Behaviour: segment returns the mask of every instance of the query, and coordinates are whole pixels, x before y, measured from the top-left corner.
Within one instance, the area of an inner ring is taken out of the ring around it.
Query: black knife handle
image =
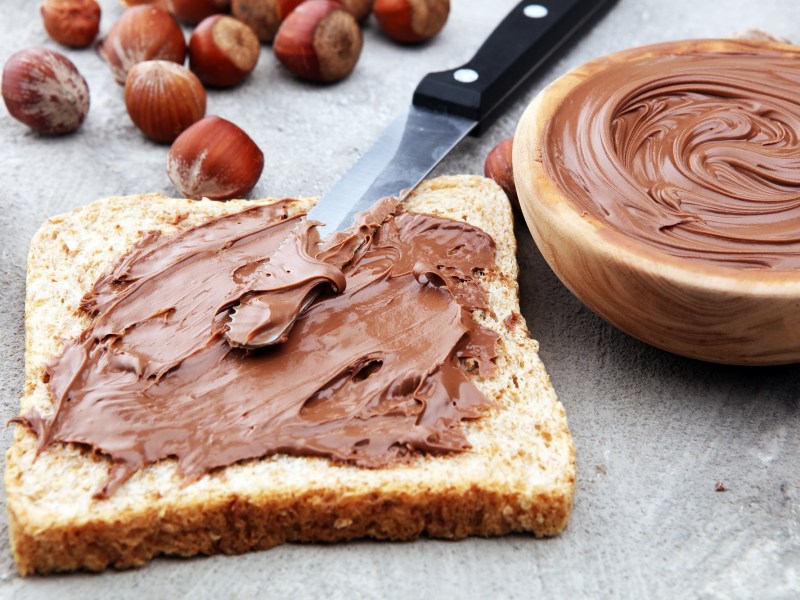
[[[495,29],[470,61],[457,69],[427,74],[415,90],[413,100],[414,105],[468,118],[479,122],[472,135],[480,135],[500,114],[495,109],[507,98],[583,25],[616,0],[532,0],[520,2]]]

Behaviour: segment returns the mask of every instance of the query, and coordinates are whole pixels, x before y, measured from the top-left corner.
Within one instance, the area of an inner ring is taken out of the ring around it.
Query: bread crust
[[[105,501],[92,498],[92,492],[108,473],[110,461],[73,444],[55,445],[36,456],[36,438],[27,428],[18,426],[7,456],[5,480],[12,551],[21,575],[80,569],[97,570],[137,566],[158,555],[234,554],[269,548],[286,541],[331,542],[366,537],[392,540],[411,539],[423,535],[453,539],[528,531],[538,537],[556,534],[565,527],[571,511],[575,479],[574,451],[563,408],[538,357],[538,344],[531,338],[519,313],[515,244],[510,206],[498,186],[481,177],[443,177],[422,184],[404,208],[468,221],[490,233],[498,244],[497,267],[483,276],[492,309],[475,313],[479,322],[501,335],[497,374],[490,379],[473,376],[478,388],[497,405],[484,417],[464,425],[473,449],[461,454],[421,457],[412,464],[374,470],[332,464],[325,458],[278,456],[238,463],[187,483],[177,472],[174,461],[167,460],[141,470]],[[178,200],[149,195],[104,199],[47,222],[34,237],[29,254],[26,305],[26,380],[21,412],[34,407],[49,413],[51,402],[42,378],[44,363],[59,353],[63,339],[77,336],[90,320],[77,310],[81,296],[142,234],[155,229],[170,232],[196,225],[212,217],[241,210],[250,203]],[[297,211],[309,208],[310,200],[296,201]]]

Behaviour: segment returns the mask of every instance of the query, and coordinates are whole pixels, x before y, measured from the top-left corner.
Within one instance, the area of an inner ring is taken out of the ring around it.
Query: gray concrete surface
[[[694,362],[650,348],[620,333],[583,307],[554,277],[538,253],[523,223],[517,224],[522,307],[568,415],[578,452],[579,475],[574,512],[568,530],[553,540],[537,540],[524,536],[447,542],[426,540],[399,544],[364,542],[341,545],[291,545],[238,557],[156,560],[139,570],[23,579],[16,574],[9,550],[4,510],[0,522],[0,597],[45,598],[387,597],[746,598],[797,598],[800,589],[800,367],[736,368]],[[288,77],[266,47],[254,75],[236,91],[210,93],[208,112],[231,118],[249,132],[266,153],[266,169],[255,196],[321,194],[375,138],[382,128],[409,100],[412,89],[425,72],[463,63],[516,0],[454,0],[451,20],[440,38],[421,48],[401,48],[381,38],[373,22],[366,27],[363,57],[352,77],[337,85],[315,88]],[[150,191],[175,194],[164,173],[166,148],[147,143],[128,120],[121,92],[93,51],[66,51],[89,81],[93,100],[88,120],[77,134],[59,139],[43,139],[0,112],[0,421],[15,416],[23,381],[24,356],[23,311],[25,258],[29,239],[43,220],[100,197]],[[591,58],[630,46],[678,38],[723,36],[753,26],[799,40],[800,4],[795,0],[622,0],[604,20],[548,70],[483,138],[466,140],[442,164],[436,173],[480,173],[486,152],[498,141],[510,135],[525,106],[548,80]],[[33,45],[55,46],[45,36],[33,2],[1,0],[0,62],[17,49]],[[102,30],[106,31],[121,9],[114,0],[105,0]],[[11,429],[2,430],[3,449],[10,443]],[[723,482],[728,491],[715,492],[716,481]]]

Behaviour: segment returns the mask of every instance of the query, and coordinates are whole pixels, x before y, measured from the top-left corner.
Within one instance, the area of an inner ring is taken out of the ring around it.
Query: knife
[[[322,239],[329,233],[345,230],[353,224],[355,215],[386,196],[406,197],[459,141],[468,134],[479,135],[503,112],[499,109],[526,79],[537,73],[549,57],[616,0],[537,0],[520,2],[495,29],[470,61],[458,68],[426,75],[415,90],[411,106],[388,126],[372,146],[308,213],[307,218],[322,223],[317,229]]]
[[[522,82],[535,73],[551,55],[603,9],[617,0],[540,0],[520,2],[495,29],[469,62],[458,68],[426,75],[416,89],[411,107],[388,126],[375,143],[307,214],[306,222],[316,221],[321,240],[331,233],[346,230],[354,224],[356,214],[370,208],[383,198],[399,196],[401,202],[452,148],[469,133],[480,135],[501,112],[500,108]],[[311,278],[310,283],[288,288],[279,294],[255,290],[230,307],[230,316],[225,336],[232,347],[255,349],[285,341],[297,318],[318,296],[318,287]],[[291,233],[270,259],[271,286],[280,284],[295,268],[285,263],[284,249],[295,247]]]

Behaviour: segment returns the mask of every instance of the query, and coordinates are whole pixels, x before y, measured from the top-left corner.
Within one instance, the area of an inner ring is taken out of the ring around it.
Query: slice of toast
[[[555,535],[565,527],[571,510],[575,478],[574,450],[562,405],[557,398],[519,311],[515,243],[510,205],[497,184],[478,176],[441,177],[423,184],[404,204],[404,210],[440,215],[469,222],[490,234],[497,243],[496,267],[481,276],[490,301],[490,311],[476,311],[477,322],[500,334],[496,374],[489,379],[472,376],[476,385],[495,405],[482,418],[462,423],[472,449],[463,453],[419,457],[415,462],[376,470],[331,463],[328,459],[279,455],[238,463],[188,482],[177,472],[175,461],[166,460],[141,470],[105,500],[92,496],[108,475],[111,461],[74,444],[58,444],[36,454],[36,436],[24,426],[16,426],[14,443],[8,452],[5,479],[12,550],[21,574],[140,565],[155,555],[232,554],[271,547],[286,541],[334,541],[365,537],[398,540],[422,535],[449,538],[527,531],[537,536]],[[82,296],[143,234],[155,230],[175,232],[251,205],[248,201],[212,202],[169,199],[156,195],[104,199],[46,222],[33,238],[28,259],[26,311],[26,378],[20,413],[35,408],[44,415],[53,408],[43,376],[45,363],[60,353],[65,339],[76,338],[91,320],[78,309]],[[297,200],[296,211],[307,211],[312,200]]]

